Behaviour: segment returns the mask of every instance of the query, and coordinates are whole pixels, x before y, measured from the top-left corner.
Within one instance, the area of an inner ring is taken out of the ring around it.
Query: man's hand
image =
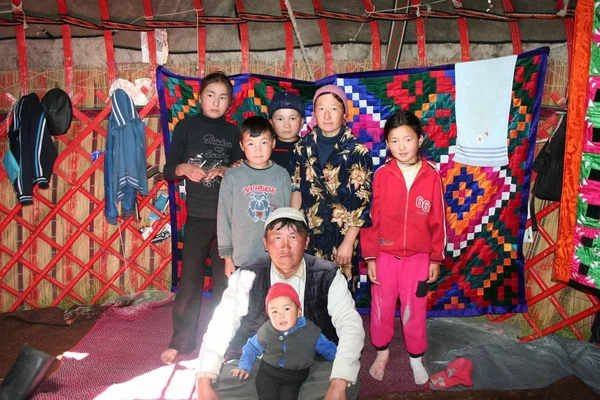
[[[179,176],[185,176],[189,179],[194,182],[200,182],[206,177],[207,173],[200,167],[196,165],[189,163],[181,163],[176,168],[176,174]]]
[[[324,398],[326,400],[346,400],[346,390],[348,382],[342,379],[332,379],[330,386]]]
[[[198,400],[219,400],[219,397],[212,387],[210,379],[206,378],[197,378],[197,396]]]
[[[242,165],[244,161],[244,160],[241,159],[237,161],[230,165],[229,168],[236,168]]]
[[[232,260],[233,259],[229,257],[225,257],[224,260],[224,273],[227,278],[230,278],[231,276],[236,270],[235,266]]]

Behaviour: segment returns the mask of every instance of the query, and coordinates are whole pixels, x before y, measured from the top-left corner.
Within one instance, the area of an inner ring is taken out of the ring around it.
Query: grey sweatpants
[[[261,359],[255,362],[248,380],[241,380],[237,377],[233,376],[231,371],[238,367],[238,360],[234,360],[223,366],[217,381],[213,386],[221,400],[258,400],[258,395],[256,389],[255,379],[261,362]],[[330,377],[333,363],[328,361],[316,361],[314,365],[310,368],[310,372],[307,379],[302,385],[299,392],[299,400],[316,400],[323,399],[330,385]],[[346,395],[348,400],[357,400],[360,388],[360,382],[347,388]]]

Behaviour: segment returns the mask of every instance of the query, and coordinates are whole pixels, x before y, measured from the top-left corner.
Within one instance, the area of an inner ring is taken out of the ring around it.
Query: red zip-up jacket
[[[362,256],[366,259],[373,259],[379,256],[380,251],[400,257],[405,257],[420,253],[429,254],[431,263],[441,263],[444,258],[444,252],[446,245],[446,228],[444,195],[442,182],[438,170],[428,162],[424,160],[408,192],[403,175],[396,161],[392,158],[376,171],[373,182],[373,199],[371,207],[371,214],[373,222],[372,227],[360,229]]]

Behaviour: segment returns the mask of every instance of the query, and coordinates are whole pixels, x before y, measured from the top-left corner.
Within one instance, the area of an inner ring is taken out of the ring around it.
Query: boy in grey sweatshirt
[[[275,145],[275,133],[269,121],[262,117],[254,116],[246,119],[241,126],[240,144],[246,159],[240,167],[229,169],[225,174],[220,187],[217,217],[217,231],[219,256],[225,260],[225,274],[228,278],[235,271],[235,267],[267,255],[262,242],[264,231],[264,222],[272,211],[280,207],[290,207],[291,181],[286,169],[274,163],[270,159],[272,150]]]

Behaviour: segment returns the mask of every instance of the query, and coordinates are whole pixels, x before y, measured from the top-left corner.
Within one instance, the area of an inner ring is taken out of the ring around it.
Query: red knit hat
[[[446,369],[431,376],[430,380],[433,386],[443,389],[452,387],[461,384],[468,387],[473,386],[472,378],[471,378],[473,366],[471,360],[464,358],[457,358],[448,365]]]
[[[268,305],[271,300],[278,297],[287,297],[294,301],[301,310],[302,307],[298,295],[294,288],[290,284],[280,282],[275,284],[271,286],[265,300],[265,308],[268,315]]]

